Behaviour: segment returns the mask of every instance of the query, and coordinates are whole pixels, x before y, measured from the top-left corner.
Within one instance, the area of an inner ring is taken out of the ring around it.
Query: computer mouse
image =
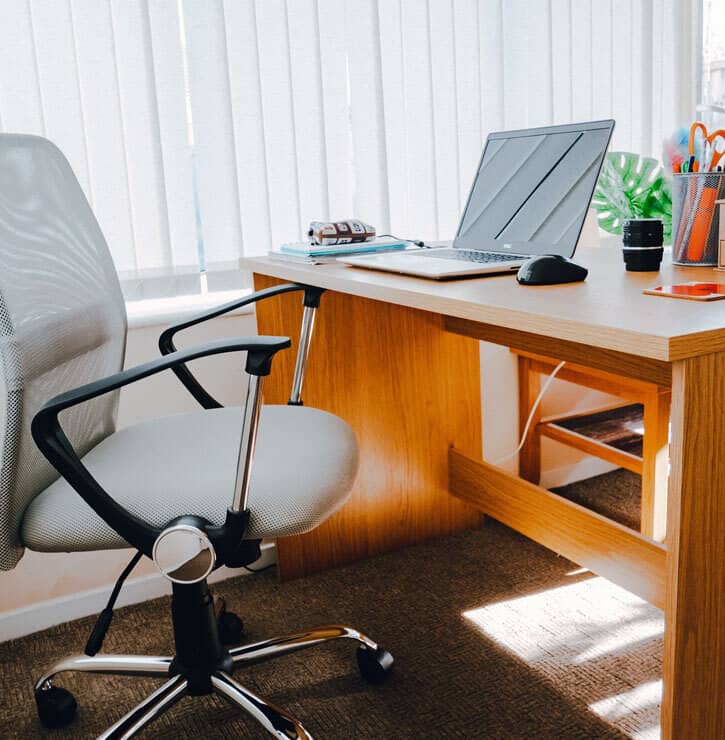
[[[517,274],[517,282],[523,285],[549,285],[584,281],[589,273],[587,269],[559,255],[545,255],[532,258],[522,264]]]

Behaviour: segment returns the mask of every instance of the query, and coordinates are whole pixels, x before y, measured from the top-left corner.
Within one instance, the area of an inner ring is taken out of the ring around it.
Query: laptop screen
[[[574,253],[614,125],[614,120],[489,134],[454,243],[459,248],[529,255],[554,254],[571,257]]]

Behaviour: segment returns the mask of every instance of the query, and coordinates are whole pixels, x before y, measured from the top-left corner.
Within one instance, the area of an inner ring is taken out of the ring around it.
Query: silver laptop
[[[526,258],[553,253],[568,258],[573,256],[614,126],[614,120],[601,121],[495,133],[488,136],[456,236],[450,246],[409,250],[395,253],[342,257],[337,260],[353,266],[439,279],[517,271]]]

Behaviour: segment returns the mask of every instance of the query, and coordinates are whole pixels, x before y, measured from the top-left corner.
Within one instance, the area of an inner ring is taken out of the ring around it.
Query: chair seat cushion
[[[130,512],[159,528],[180,515],[199,515],[214,524],[222,524],[233,494],[242,424],[242,409],[224,408],[174,415],[130,426],[107,437],[84,456],[83,462],[107,492]],[[299,534],[313,529],[338,509],[348,497],[357,471],[358,457],[355,435],[346,423],[332,414],[308,407],[263,406],[252,470],[249,498],[250,520],[245,538],[254,539]],[[33,550],[49,552],[99,550],[128,547],[127,543],[109,527],[62,477],[35,498],[25,512],[21,532],[23,544]]]

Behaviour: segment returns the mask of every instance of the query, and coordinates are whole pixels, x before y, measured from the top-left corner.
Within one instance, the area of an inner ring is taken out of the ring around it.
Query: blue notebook
[[[327,246],[305,242],[282,244],[279,252],[295,255],[313,257],[359,254],[370,252],[378,252],[404,249],[408,243],[399,241],[372,241],[365,242],[331,245]]]

